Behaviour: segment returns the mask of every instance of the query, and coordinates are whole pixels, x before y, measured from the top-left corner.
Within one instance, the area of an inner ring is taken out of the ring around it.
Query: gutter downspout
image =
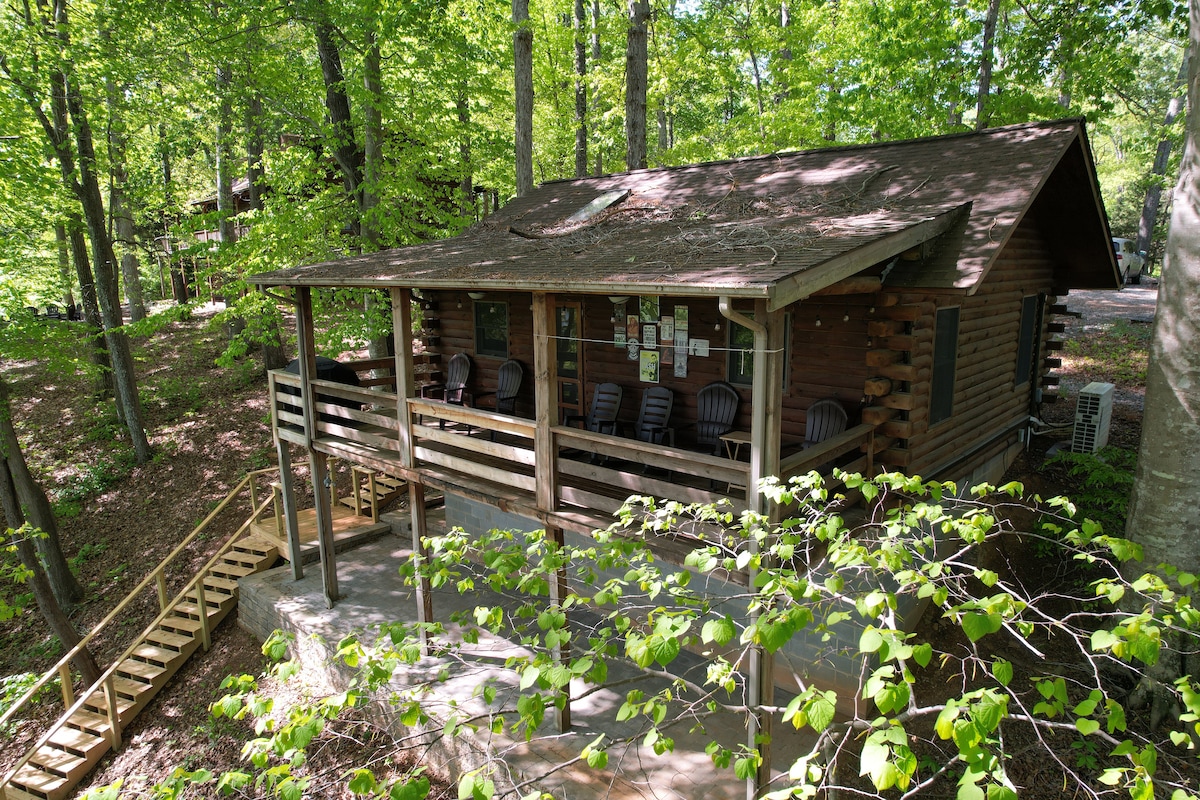
[[[754,402],[752,409],[750,469],[747,490],[747,506],[750,511],[765,516],[767,509],[766,499],[758,492],[759,481],[763,477],[764,465],[763,444],[766,433],[766,402],[761,402],[766,390],[766,354],[768,347],[768,337],[765,325],[735,310],[730,296],[719,296],[718,308],[723,317],[752,331],[754,335],[754,371],[752,387],[752,398],[760,402]],[[761,767],[746,779],[746,800],[754,800],[762,794],[770,780],[770,717],[757,710],[772,693],[766,691],[769,682],[773,683],[773,665],[771,656],[759,645],[750,649],[747,676],[748,702],[752,709],[747,715],[747,747],[761,754]],[[752,564],[748,571],[748,586],[756,586],[757,570]],[[759,551],[757,539],[751,536],[748,543],[751,553],[757,555]],[[750,624],[756,624],[759,614],[751,610],[749,617]]]

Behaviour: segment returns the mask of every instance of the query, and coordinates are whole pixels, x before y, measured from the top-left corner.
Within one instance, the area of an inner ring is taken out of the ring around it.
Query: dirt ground
[[[136,356],[155,460],[134,466],[116,445],[123,437],[112,419],[87,400],[91,388],[81,376],[48,375],[40,365],[28,362],[4,365],[13,390],[15,419],[30,461],[58,505],[65,548],[89,594],[71,613],[76,626],[87,631],[247,472],[274,464],[262,370],[254,359],[232,368],[215,367],[214,360],[224,345],[222,333],[201,315],[190,321],[176,323],[136,345]],[[129,787],[145,786],[149,777],[164,778],[174,766],[220,771],[235,768],[248,732],[227,722],[213,722],[206,709],[221,694],[217,685],[226,674],[259,673],[264,663],[259,644],[230,617],[217,632],[210,655],[192,659],[127,731],[124,750],[106,757],[82,788],[124,780]],[[42,671],[62,652],[34,611],[0,624],[0,676]],[[1117,294],[1080,292],[1069,296],[1067,306],[1083,315],[1069,323],[1066,338],[1087,336],[1091,329],[1119,319],[1149,320],[1153,314],[1153,287],[1142,285]],[[349,796],[332,776],[366,752],[386,752],[386,744],[362,723],[352,722],[340,756],[334,751],[320,796]],[[1122,385],[1114,412],[1112,444],[1135,449],[1140,432],[1141,387]],[[1074,365],[1068,356],[1062,370],[1065,399],[1044,409],[1047,422],[1068,425],[1073,417],[1073,394],[1088,382],[1105,378],[1088,365]],[[40,729],[37,718],[0,733],[0,774],[6,771]],[[1035,440],[1012,474],[1014,479],[1048,480],[1039,470],[1048,441]],[[153,607],[149,599],[119,623],[117,634],[139,630]],[[97,648],[100,659],[120,651],[122,641],[107,636]],[[231,519],[214,532],[213,542],[233,531]],[[50,702],[38,716],[55,713]]]

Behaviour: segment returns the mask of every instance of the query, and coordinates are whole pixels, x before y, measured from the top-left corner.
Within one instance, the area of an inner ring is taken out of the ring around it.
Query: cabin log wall
[[[882,375],[902,382],[888,396],[874,400],[876,406],[903,408],[905,425],[894,419],[884,424],[880,433],[895,440],[879,457],[887,467],[938,478],[957,478],[995,457],[1017,440],[1017,431],[1030,413],[1032,391],[1042,386],[1055,361],[1045,358],[1050,324],[1049,305],[1054,302],[1054,263],[1045,239],[1035,222],[1028,218],[1019,225],[975,295],[944,293],[895,293],[895,300],[877,308],[877,315],[889,320],[911,322],[913,347],[907,363],[879,369]],[[937,309],[958,306],[960,311],[952,416],[932,426],[929,422],[934,330]],[[1022,302],[1026,296],[1046,294],[1047,313],[1043,313],[1035,339],[1030,383],[1015,384]]]

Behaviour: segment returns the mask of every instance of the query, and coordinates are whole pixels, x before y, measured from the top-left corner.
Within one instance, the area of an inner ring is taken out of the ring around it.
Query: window
[[[933,425],[950,417],[953,411],[959,320],[959,307],[937,309],[936,317],[931,390],[930,424]]]
[[[730,320],[729,325],[727,364],[727,379],[730,384],[749,386],[753,384],[755,339],[754,331]],[[784,387],[786,391],[789,365],[789,347],[791,324],[791,314],[784,314]],[[745,316],[753,319],[754,315],[748,312]]]
[[[508,315],[507,302],[485,302],[475,301],[474,306],[475,346],[476,355],[508,358]]]
[[[1019,386],[1028,382],[1031,378],[1033,361],[1036,355],[1037,343],[1035,335],[1039,316],[1040,297],[1036,295],[1031,295],[1023,298],[1019,334],[1017,360],[1014,385]]]

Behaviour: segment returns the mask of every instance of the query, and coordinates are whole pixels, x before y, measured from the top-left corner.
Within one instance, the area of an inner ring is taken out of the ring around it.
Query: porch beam
[[[302,398],[305,410],[305,444],[309,454],[317,529],[317,539],[324,594],[327,607],[332,608],[339,596],[334,549],[334,539],[330,498],[325,486],[328,475],[328,457],[314,448],[318,416],[317,406],[313,383],[317,376],[313,313],[311,291],[308,287],[303,287],[297,290],[297,331]],[[291,556],[299,558],[300,549],[298,540]]]

